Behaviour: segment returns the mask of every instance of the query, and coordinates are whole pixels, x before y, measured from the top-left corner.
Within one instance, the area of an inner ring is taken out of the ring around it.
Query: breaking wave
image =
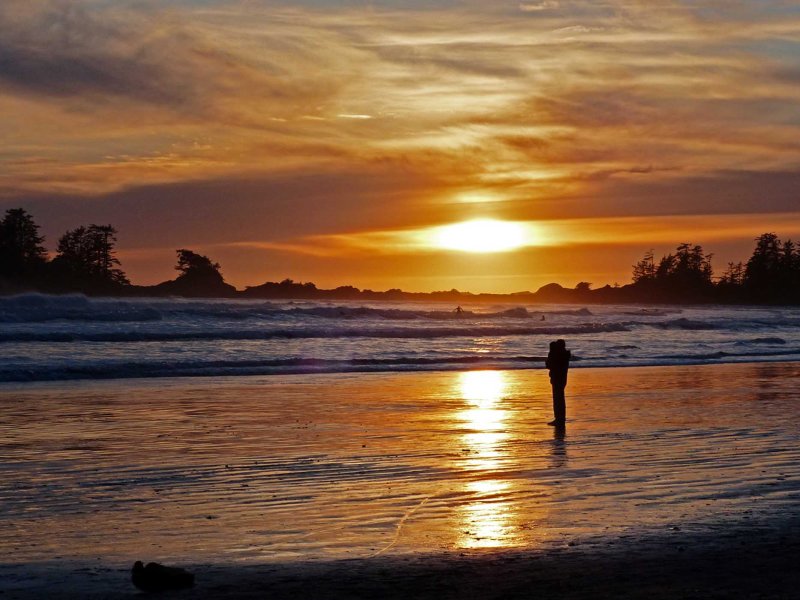
[[[25,294],[9,297],[0,297],[0,323],[43,323],[60,320],[72,321],[115,322],[145,322],[162,320],[162,314],[155,308],[120,300],[109,300],[99,301],[90,299],[82,295],[50,296],[42,294]]]
[[[123,331],[85,332],[81,331],[13,332],[0,332],[0,343],[23,342],[50,342],[63,343],[80,341],[97,342],[156,342],[202,340],[250,340],[360,338],[421,339],[464,337],[549,335],[553,336],[628,331],[623,324],[585,324],[576,326],[530,327],[495,327],[491,326],[422,328],[406,327],[387,328],[383,327],[362,327],[317,329],[313,328],[245,330],[153,331]]]
[[[337,305],[294,306],[269,302],[166,299],[130,299],[89,298],[78,294],[56,296],[32,293],[0,298],[0,323],[43,323],[53,321],[120,322],[147,322],[179,317],[219,320],[276,319],[288,317],[351,320],[419,321],[434,320],[463,322],[473,320],[516,319],[541,319],[550,316],[593,316],[589,309],[530,311],[522,306],[492,311],[454,310],[428,310]]]

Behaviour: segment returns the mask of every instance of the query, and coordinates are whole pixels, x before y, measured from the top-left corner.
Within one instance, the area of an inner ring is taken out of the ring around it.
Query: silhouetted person
[[[550,343],[550,349],[546,361],[546,366],[549,371],[550,380],[552,388],[553,402],[554,420],[547,424],[558,427],[564,427],[566,419],[565,389],[567,382],[567,377],[571,356],[571,352],[566,349],[566,345],[564,339],[560,339]]]
[[[461,315],[464,312],[462,307],[459,304],[454,310],[454,311],[457,315]]]

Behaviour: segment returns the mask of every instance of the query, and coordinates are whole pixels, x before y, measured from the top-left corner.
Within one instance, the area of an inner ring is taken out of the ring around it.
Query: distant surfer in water
[[[462,307],[460,305],[456,307],[453,312],[454,312],[458,315],[460,315],[464,312]]]
[[[553,402],[554,420],[548,423],[548,425],[559,427],[564,427],[566,420],[565,389],[567,382],[567,377],[571,356],[571,352],[566,349],[566,343],[562,338],[550,343],[549,352],[545,363],[548,370],[552,388]]]

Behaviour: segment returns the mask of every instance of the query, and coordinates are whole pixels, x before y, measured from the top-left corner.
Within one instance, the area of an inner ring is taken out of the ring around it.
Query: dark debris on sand
[[[566,600],[595,600],[607,598],[639,600],[719,599],[796,600],[800,597],[800,526],[759,527],[719,530],[714,536],[698,537],[671,528],[668,535],[647,540],[628,538],[609,543],[577,541],[549,551],[473,551],[303,563],[247,565],[195,565],[189,570],[198,574],[193,588],[152,593],[157,599],[217,599],[324,600],[367,599],[371,600],[462,599],[485,600],[543,598]],[[28,600],[33,598],[107,600],[140,598],[152,595],[138,592],[113,569],[91,581],[72,575],[46,587],[29,587],[0,593],[0,600]]]

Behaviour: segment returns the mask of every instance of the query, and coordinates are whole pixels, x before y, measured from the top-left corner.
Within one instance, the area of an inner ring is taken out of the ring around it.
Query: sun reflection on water
[[[507,374],[500,371],[472,371],[459,374],[458,392],[467,406],[457,414],[464,431],[461,437],[467,453],[462,465],[474,478],[466,483],[465,491],[470,501],[462,507],[459,521],[460,535],[456,542],[459,548],[490,548],[509,547],[515,545],[517,538],[513,524],[515,511],[508,495],[513,492],[511,482],[498,477],[508,457],[505,443],[509,437],[507,422],[511,414],[502,403],[508,387]]]
[[[502,399],[507,387],[506,374],[501,371],[468,371],[459,374],[459,391],[462,397],[466,400],[481,408],[487,408],[492,406]]]
[[[505,499],[505,494],[511,486],[509,482],[498,480],[482,480],[468,483],[467,488],[480,499],[464,507],[464,528],[458,545],[463,548],[493,548],[513,546],[514,530],[511,525],[512,509],[512,503]]]

